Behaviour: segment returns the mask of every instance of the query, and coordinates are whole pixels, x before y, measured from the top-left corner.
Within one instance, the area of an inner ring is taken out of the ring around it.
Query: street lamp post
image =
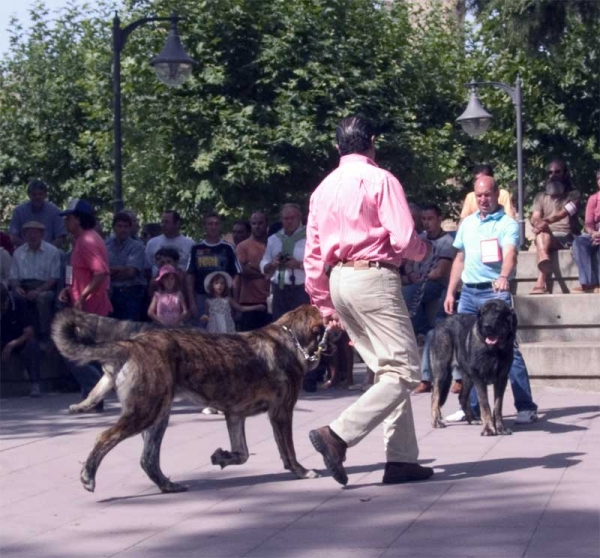
[[[483,108],[477,96],[477,89],[482,86],[491,86],[502,90],[509,95],[515,107],[516,113],[517,159],[518,215],[520,246],[523,247],[525,239],[524,201],[522,139],[522,80],[518,75],[515,87],[499,82],[478,82],[472,81],[466,85],[470,90],[470,97],[466,110],[455,120],[462,125],[464,131],[472,137],[478,137],[487,131],[493,117]]]
[[[182,19],[175,14],[168,17],[147,17],[138,19],[123,28],[116,12],[113,21],[113,120],[114,142],[114,172],[113,207],[115,214],[123,208],[122,177],[122,140],[121,117],[121,63],[120,56],[129,35],[137,28],[150,22],[167,21],[171,23],[168,37],[164,47],[160,54],[150,62],[155,69],[158,78],[167,85],[173,87],[179,86],[189,78],[192,69],[196,62],[186,54],[182,46],[177,29],[177,22]]]

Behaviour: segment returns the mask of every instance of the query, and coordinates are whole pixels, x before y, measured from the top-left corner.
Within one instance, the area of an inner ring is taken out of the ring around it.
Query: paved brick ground
[[[138,466],[142,438],[127,440],[110,453],[99,469],[95,494],[84,491],[79,482],[79,470],[98,433],[116,420],[119,405],[112,399],[104,415],[69,416],[64,411],[77,395],[48,395],[40,399],[16,398],[1,400],[0,481],[0,557],[73,558],[115,556],[126,558],[176,557],[333,558],[417,557],[556,558],[600,557],[600,394],[536,387],[535,398],[540,407],[540,421],[527,427],[516,427],[510,437],[481,438],[480,426],[456,425],[437,431],[429,426],[429,395],[413,396],[422,461],[436,468],[434,479],[420,484],[393,486],[380,485],[384,456],[379,428],[348,454],[349,485],[344,490],[329,477],[300,481],[283,471],[266,416],[255,417],[246,423],[251,457],[246,465],[219,470],[210,464],[210,456],[217,447],[229,445],[223,417],[203,415],[186,403],[177,403],[163,447],[162,467],[167,475],[190,486],[185,494],[161,495]],[[323,470],[322,461],[308,441],[308,430],[327,423],[358,395],[354,392],[338,390],[302,395],[295,412],[295,443],[301,464]],[[507,424],[513,425],[514,411],[510,391],[506,398]],[[455,399],[447,403],[446,414],[457,409]]]

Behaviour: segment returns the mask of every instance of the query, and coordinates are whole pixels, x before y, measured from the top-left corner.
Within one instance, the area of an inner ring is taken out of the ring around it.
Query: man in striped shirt
[[[304,262],[307,292],[320,311],[326,327],[344,327],[366,364],[375,374],[375,385],[330,424],[310,432],[311,442],[322,455],[335,480],[344,485],[348,479],[343,466],[347,448],[357,444],[378,425],[383,423],[386,464],[383,481],[390,484],[428,479],[434,471],[417,463],[418,450],[409,393],[419,382],[419,356],[409,314],[401,294],[401,281],[397,268],[405,257],[419,262],[431,253],[431,245],[419,238],[401,184],[392,174],[378,167],[374,161],[374,126],[364,118],[355,116],[344,119],[336,130],[337,147],[341,156],[340,165],[320,184],[311,197]],[[330,277],[325,271],[331,269]]]

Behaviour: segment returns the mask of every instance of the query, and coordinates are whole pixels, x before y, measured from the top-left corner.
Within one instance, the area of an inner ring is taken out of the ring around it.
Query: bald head
[[[480,175],[475,179],[474,186],[475,188],[479,187],[490,188],[497,191],[497,187],[494,178],[490,176]]]
[[[482,218],[491,213],[493,213],[498,209],[499,201],[498,203],[499,193],[496,184],[493,178],[488,176],[480,176],[475,180],[474,189],[474,193],[476,198],[479,211]]]

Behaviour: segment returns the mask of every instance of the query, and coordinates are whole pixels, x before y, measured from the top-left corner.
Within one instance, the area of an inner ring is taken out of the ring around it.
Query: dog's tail
[[[52,325],[52,339],[63,356],[80,364],[85,364],[95,360],[105,363],[122,363],[128,358],[129,354],[127,347],[127,342],[118,339],[106,342],[97,342],[97,333],[102,330],[101,321],[109,319],[69,308],[57,314]]]

